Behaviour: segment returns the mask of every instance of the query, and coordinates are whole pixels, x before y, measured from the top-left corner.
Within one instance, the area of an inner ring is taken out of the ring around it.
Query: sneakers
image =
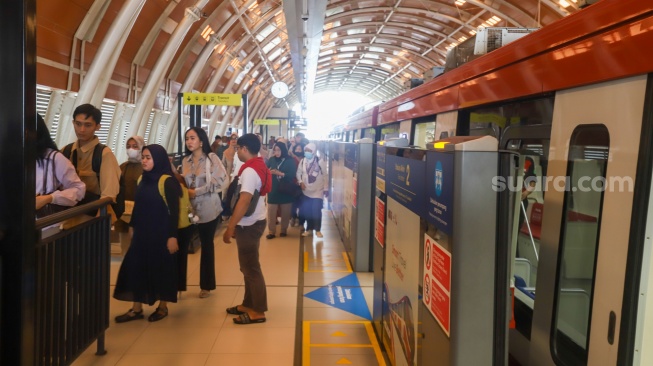
[[[323,238],[323,234],[319,231],[318,232],[317,230],[316,235],[318,238]]]
[[[291,226],[293,227],[295,227],[299,226],[299,219],[297,218],[291,220]]]
[[[268,234],[267,236],[266,234],[266,239],[274,239],[276,236],[273,234]]]
[[[301,234],[304,237],[312,236],[313,234],[313,230],[307,230]]]

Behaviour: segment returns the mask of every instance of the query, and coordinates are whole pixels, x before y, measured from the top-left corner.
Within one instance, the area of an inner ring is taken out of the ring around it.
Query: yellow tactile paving
[[[373,330],[371,322],[367,321],[303,321],[303,366],[330,365],[361,365],[370,366],[370,358],[375,359],[377,365],[382,366],[386,365],[379,345]],[[328,327],[328,329],[322,329],[322,335],[318,336],[313,328],[320,325],[333,325],[337,327]],[[361,330],[366,339],[361,340]],[[315,339],[324,343],[312,343]],[[349,339],[351,343],[340,343]],[[319,356],[312,360],[314,353]],[[362,330],[358,326],[362,326],[364,330]],[[359,343],[354,343],[357,339]]]
[[[308,252],[304,252],[304,272],[336,272],[349,273],[353,272],[353,270],[350,263],[346,252],[342,252],[341,255],[342,259],[336,258],[328,258],[330,259],[322,258],[310,258],[310,254]]]

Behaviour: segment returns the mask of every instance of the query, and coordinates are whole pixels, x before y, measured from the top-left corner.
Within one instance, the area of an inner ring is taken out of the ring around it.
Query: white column
[[[151,111],[156,94],[163,79],[164,75],[181,43],[190,28],[194,22],[200,19],[200,11],[206,4],[209,0],[198,0],[194,7],[185,9],[185,16],[175,29],[168,42],[159,56],[155,65],[150,73],[142,91],[131,121],[128,133],[129,136],[137,135],[144,136],[145,130],[147,123],[147,117]]]
[[[221,42],[220,38],[212,34],[208,41],[193,64],[191,70],[183,83],[179,92],[192,92],[194,86],[208,60],[215,48],[215,46]],[[170,96],[173,100],[172,104],[174,107],[174,113],[172,113],[168,122],[168,126],[172,126],[166,132],[164,139],[167,143],[167,151],[171,152],[175,150],[178,130],[177,126],[178,118],[178,109],[177,102],[180,102],[176,96]]]
[[[89,69],[84,78],[77,96],[76,105],[78,105],[91,102],[94,94],[102,94],[92,104],[99,108],[104,97],[108,83],[113,73],[118,58],[134,23],[146,0],[126,0],[116,18],[112,23],[97,52]],[[105,85],[103,90],[96,90],[99,83],[106,79]]]

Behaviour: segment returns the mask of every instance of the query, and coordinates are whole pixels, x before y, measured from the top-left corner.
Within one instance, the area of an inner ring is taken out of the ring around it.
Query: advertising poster
[[[428,221],[439,229],[452,236],[453,220],[453,197],[454,175],[454,156],[452,153],[436,152],[428,152],[426,161],[428,174],[427,175],[427,192],[428,190],[427,217]]]
[[[390,359],[395,366],[411,366],[416,365],[416,358],[418,307],[419,260],[420,229],[420,217],[389,196],[387,201],[385,279],[383,292],[384,326],[383,340]]]
[[[406,207],[419,216],[423,215],[425,208],[424,186],[425,182],[424,176],[425,172],[425,161],[393,155],[386,155],[386,190],[388,197],[391,197]],[[406,151],[411,149],[400,149]]]
[[[385,165],[386,155],[386,148],[378,144],[376,152],[376,188],[381,192],[385,193],[385,171],[386,163]]]
[[[378,197],[375,197],[375,225],[374,236],[377,241],[381,247],[385,247],[385,202]]]
[[[450,310],[451,262],[451,254],[441,246],[431,237],[426,234],[424,236],[424,261],[423,266],[424,270],[423,289],[423,296],[422,300],[448,337],[450,333]]]

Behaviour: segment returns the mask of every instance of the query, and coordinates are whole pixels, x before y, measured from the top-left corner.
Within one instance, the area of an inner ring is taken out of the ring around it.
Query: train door
[[[541,214],[541,229],[537,277],[535,281],[532,329],[530,333],[529,365],[617,365],[622,307],[637,165],[646,83],[646,75],[558,92],[555,98],[544,203],[545,208]]]

